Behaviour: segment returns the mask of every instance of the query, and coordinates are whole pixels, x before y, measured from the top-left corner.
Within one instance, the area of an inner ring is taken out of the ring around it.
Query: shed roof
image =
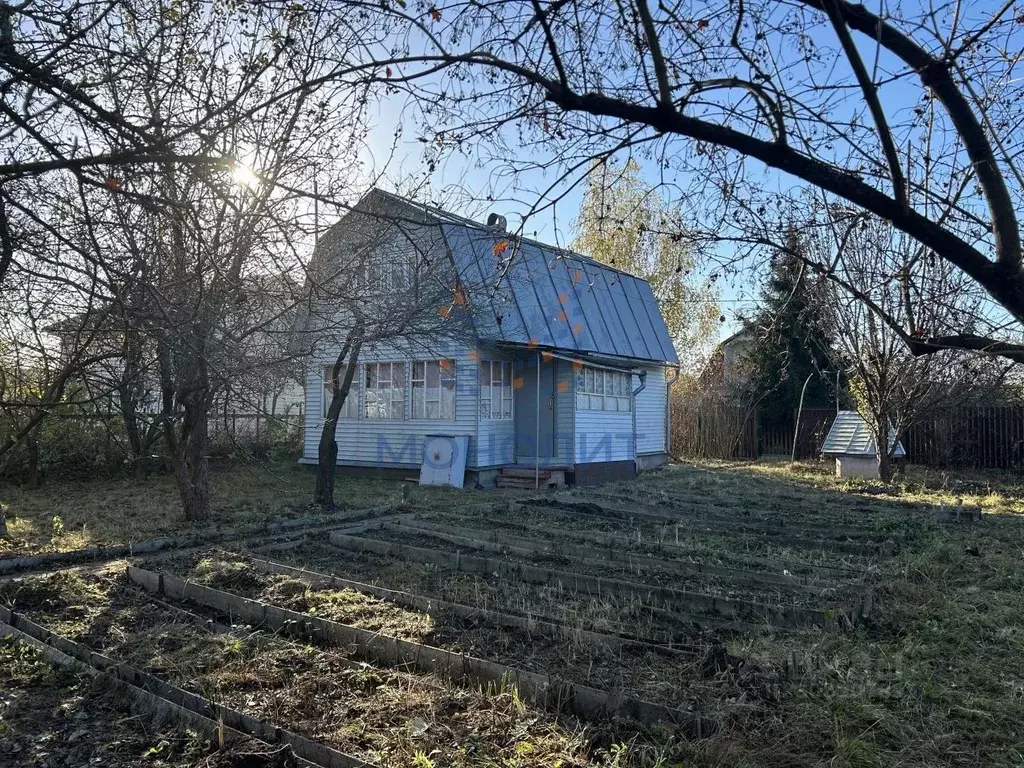
[[[679,359],[649,282],[574,252],[510,234],[433,207],[423,205],[376,189],[373,193],[387,198],[390,202],[413,207],[419,215],[436,219],[447,241],[458,276],[476,309],[473,314],[476,333],[480,341],[564,350],[575,353],[613,356],[642,361],[676,364]]]
[[[875,457],[876,447],[874,439],[868,426],[859,413],[852,411],[839,411],[822,446],[821,453],[828,455]],[[906,456],[902,445],[897,442],[894,453],[896,457]],[[891,446],[896,437],[894,431],[890,427],[889,434],[889,442]]]

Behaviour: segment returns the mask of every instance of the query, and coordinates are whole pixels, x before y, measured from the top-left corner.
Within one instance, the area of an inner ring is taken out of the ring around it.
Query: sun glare
[[[244,187],[248,188],[256,186],[260,181],[255,173],[246,165],[240,162],[236,162],[231,171],[233,184],[240,187]]]

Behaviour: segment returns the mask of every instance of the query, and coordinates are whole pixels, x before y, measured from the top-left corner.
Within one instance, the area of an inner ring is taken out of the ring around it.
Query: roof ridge
[[[502,234],[515,237],[520,241],[543,249],[557,251],[562,257],[578,259],[593,264],[599,268],[618,273],[649,284],[649,280],[645,278],[560,245],[547,243],[543,241],[523,235],[508,232],[502,233],[483,223],[450,212],[437,205],[414,200],[378,187],[373,187],[368,194],[376,192],[403,204],[422,209],[423,212],[448,220],[452,223],[498,236]]]

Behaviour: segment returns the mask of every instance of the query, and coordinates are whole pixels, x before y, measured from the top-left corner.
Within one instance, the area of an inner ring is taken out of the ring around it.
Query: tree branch
[[[892,177],[895,198],[901,203],[905,210],[909,210],[909,199],[898,153],[885,115],[878,97],[878,89],[868,73],[850,33],[836,0],[823,0],[827,13],[840,41],[869,107],[877,129]]]
[[[917,72],[924,86],[932,91],[945,108],[958,133],[967,154],[978,175],[979,182],[988,202],[998,261],[1006,268],[1018,273],[1022,270],[1022,250],[1019,226],[1013,201],[997,163],[993,148],[980,122],[954,80],[949,65],[937,59],[906,35],[861,5],[854,5],[846,0],[799,0],[806,5],[827,13],[826,3],[833,2],[849,27],[871,37]]]

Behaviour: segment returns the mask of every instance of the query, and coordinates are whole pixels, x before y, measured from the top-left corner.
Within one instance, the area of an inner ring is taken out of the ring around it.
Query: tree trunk
[[[357,324],[350,333],[338,356],[332,369],[332,396],[326,414],[318,448],[318,461],[314,502],[326,508],[333,508],[335,504],[333,495],[338,451],[336,433],[340,412],[347,398],[356,370],[356,362],[361,346],[361,324]],[[342,366],[348,360],[344,378],[339,381]]]
[[[6,522],[4,510],[2,505],[0,505],[0,539],[5,539],[9,538],[9,535]]]
[[[186,405],[181,432],[177,444],[177,449],[172,456],[172,465],[182,504],[185,520],[192,522],[206,520],[209,516],[209,469],[206,451],[208,440],[207,413],[201,402]]]
[[[892,465],[890,456],[888,451],[884,449],[877,451],[877,462],[880,479],[885,482],[890,482],[892,478]]]
[[[185,519],[191,522],[206,520],[209,516],[209,480],[207,452],[208,442],[208,423],[211,398],[205,361],[201,353],[196,354],[185,386],[175,389],[169,351],[162,348],[159,352],[163,404],[161,416],[167,459],[176,481]],[[181,409],[180,421],[175,425],[175,406]]]
[[[26,440],[26,447],[28,455],[27,460],[27,467],[28,471],[27,486],[28,490],[32,491],[37,490],[39,478],[39,444],[37,435],[34,433],[30,433]]]
[[[886,483],[890,482],[892,478],[892,467],[889,440],[889,420],[886,412],[878,415],[873,428],[876,450],[876,456],[879,478]]]

